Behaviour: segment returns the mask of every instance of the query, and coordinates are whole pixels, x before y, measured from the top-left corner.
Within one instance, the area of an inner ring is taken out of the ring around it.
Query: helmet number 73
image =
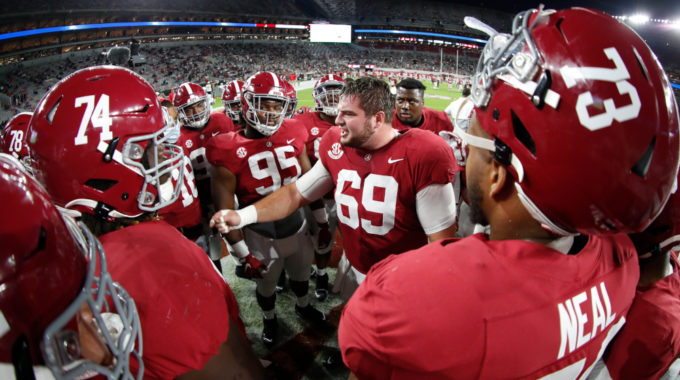
[[[639,114],[641,106],[640,98],[636,89],[628,80],[630,75],[619,53],[614,47],[604,49],[604,53],[610,61],[614,62],[615,68],[587,67],[581,67],[565,66],[560,69],[561,74],[568,88],[573,87],[578,81],[591,80],[598,80],[616,83],[619,94],[629,96],[630,104],[620,107],[615,106],[613,99],[609,98],[602,100],[604,112],[591,116],[587,107],[594,104],[593,94],[589,91],[580,94],[577,101],[576,110],[580,123],[591,131],[597,130],[611,126],[614,120],[622,122],[636,118]]]
[[[75,107],[78,108],[85,104],[86,106],[78,131],[77,135],[74,141],[74,145],[84,145],[88,143],[88,138],[85,133],[90,122],[92,123],[93,127],[101,128],[100,141],[107,141],[113,138],[110,128],[112,124],[112,119],[109,110],[109,96],[103,93],[99,100],[95,106],[95,96],[91,95],[75,98]]]

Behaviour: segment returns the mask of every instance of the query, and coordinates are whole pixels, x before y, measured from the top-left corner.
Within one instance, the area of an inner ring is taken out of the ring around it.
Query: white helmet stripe
[[[191,88],[191,86],[189,86],[189,83],[185,83],[184,85],[183,83],[183,86],[187,91],[189,94],[193,94],[193,92]]]
[[[232,81],[236,90],[236,95],[239,96],[241,95],[241,87],[239,85],[238,81],[234,80],[235,81]]]
[[[271,72],[267,72],[270,76],[271,74],[274,84],[275,87],[281,87],[281,83],[280,85],[277,75]]]

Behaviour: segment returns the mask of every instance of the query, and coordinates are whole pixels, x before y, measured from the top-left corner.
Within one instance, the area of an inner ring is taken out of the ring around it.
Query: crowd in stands
[[[317,78],[328,72],[347,72],[347,64],[362,65],[374,65],[379,68],[397,68],[409,70],[440,71],[440,54],[414,50],[414,45],[378,44],[364,48],[353,45],[340,45],[301,43],[266,43],[243,43],[167,46],[144,46],[139,53],[146,57],[146,64],[134,67],[135,71],[148,80],[157,91],[162,92],[176,88],[181,82],[190,81],[200,83],[216,82],[246,78],[255,72],[264,70],[273,71],[285,76],[293,75],[298,79],[302,73]],[[93,50],[92,54],[67,58],[60,61],[34,65],[18,65],[0,75],[0,93],[8,95],[12,100],[7,106],[0,109],[0,123],[21,111],[32,111],[46,91],[61,78],[76,70],[101,63],[101,53]],[[458,74],[469,75],[474,68],[474,58],[461,54],[458,59]],[[444,61],[442,67],[444,72],[456,72],[456,55],[443,55]],[[395,49],[406,45],[408,50]]]

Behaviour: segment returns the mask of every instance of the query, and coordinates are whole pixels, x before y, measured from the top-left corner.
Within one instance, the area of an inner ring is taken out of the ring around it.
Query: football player
[[[27,129],[32,113],[27,112],[23,112],[16,115],[9,120],[0,133],[0,151],[12,155],[20,161],[30,173],[30,163],[28,149],[26,144],[27,134]]]
[[[344,310],[339,327],[339,342],[344,361],[357,378],[587,378],[612,338],[624,325],[639,277],[636,249],[625,233],[643,230],[662,209],[676,180],[679,154],[678,111],[665,73],[651,50],[634,31],[611,16],[590,9],[545,10],[541,7],[517,14],[511,34],[501,34],[476,19],[466,18],[466,24],[491,34],[474,74],[472,96],[476,106],[468,133],[461,133],[469,151],[465,170],[468,195],[473,219],[490,225],[489,235],[479,234],[458,240],[449,238],[384,260],[373,267]]]
[[[284,93],[288,100],[288,108],[285,115],[286,118],[291,118],[295,115],[298,103],[297,92],[294,87],[290,82],[284,80],[283,83]]]
[[[0,379],[72,379],[87,376],[102,375],[109,379],[142,380],[143,368],[141,364],[142,348],[139,316],[134,302],[123,288],[113,280],[107,269],[107,262],[100,244],[90,232],[67,216],[62,217],[43,188],[29,175],[15,158],[6,154],[0,154],[0,194],[6,203],[0,216],[0,258],[5,265],[0,266],[0,315],[2,322],[2,332],[0,336]]]
[[[302,123],[308,132],[309,137],[306,143],[306,148],[312,166],[319,160],[319,145],[322,137],[326,131],[335,125],[335,119],[338,113],[337,107],[340,94],[345,82],[341,77],[333,74],[326,74],[315,83],[313,94],[316,106],[313,111],[298,113],[294,118]],[[330,192],[322,198],[329,223],[330,235],[330,240],[328,245],[324,247],[318,247],[318,232],[314,225],[310,223],[315,245],[315,253],[316,269],[315,278],[316,282],[315,297],[321,301],[327,298],[329,287],[329,278],[326,270],[330,257],[330,252],[334,244],[335,230],[337,226],[337,217],[332,192]],[[336,283],[339,284],[342,280],[336,275]]]
[[[234,122],[222,112],[211,112],[211,100],[202,87],[196,83],[187,82],[180,85],[174,92],[173,104],[177,110],[182,126],[177,144],[184,150],[184,155],[188,157],[191,161],[195,181],[201,208],[202,221],[201,234],[196,241],[209,254],[216,265],[221,268],[220,261],[221,249],[215,251],[210,249],[210,231],[208,227],[208,219],[213,211],[212,199],[210,185],[211,167],[205,156],[205,147],[210,139],[222,133],[230,132],[235,130]]]
[[[184,155],[184,166],[183,181],[180,190],[180,197],[172,204],[159,210],[159,217],[164,220],[169,224],[177,228],[188,238],[194,241],[200,237],[203,231],[201,223],[201,211],[200,202],[193,172],[193,168],[189,157]],[[168,112],[164,114],[168,119],[165,123],[171,126],[167,134],[166,141],[171,144],[175,144],[179,138],[181,127],[176,109],[170,100],[162,97],[158,98],[160,105]],[[173,170],[170,181],[180,181],[179,170]]]
[[[154,220],[156,211],[174,202],[179,196],[184,161],[181,148],[167,143],[168,122],[151,86],[134,72],[120,67],[102,66],[79,70],[60,81],[43,97],[29,125],[29,148],[37,177],[57,204],[79,218],[97,235],[106,251],[109,272],[124,286],[135,301],[140,316],[144,339],[145,378],[222,378],[231,373],[257,373],[262,370],[247,341],[233,293],[201,249],[164,221]],[[174,170],[179,170],[179,181],[170,181]]]
[[[312,169],[294,183],[288,185],[259,201],[239,210],[222,210],[213,216],[211,223],[223,232],[257,222],[266,222],[280,219],[312,201],[317,200],[334,188],[336,208],[346,256],[355,271],[365,273],[375,264],[389,255],[405,251],[454,234],[456,229],[454,192],[451,182],[458,168],[451,150],[444,140],[430,132],[412,129],[400,133],[391,127],[394,104],[387,83],[374,77],[363,77],[345,84],[341,94],[335,126],[325,133],[319,145],[319,159]]]
[[[244,85],[242,96],[242,111],[246,124],[245,130],[217,136],[210,141],[207,148],[207,158],[214,167],[213,182],[213,194],[218,208],[234,208],[234,194],[238,199],[240,207],[248,206],[283,186],[296,181],[301,174],[309,170],[310,164],[305,149],[308,131],[294,120],[284,118],[288,111],[289,98],[281,78],[273,72],[258,72],[249,78]],[[246,229],[233,231],[227,236],[233,254],[241,264],[237,269],[240,275],[255,280],[257,301],[263,312],[263,342],[269,347],[275,344],[278,326],[275,308],[277,281],[284,268],[290,279],[290,286],[296,297],[295,311],[304,318],[313,322],[325,321],[325,315],[310,304],[308,297],[308,284],[313,253],[313,246],[303,212],[297,208],[287,216],[251,224]],[[327,220],[322,220],[323,226],[328,231]]]
[[[417,128],[431,131],[437,134],[441,131],[453,131],[453,126],[450,119],[444,111],[438,111],[424,106],[425,102],[424,98],[425,86],[418,79],[406,78],[397,83],[394,114],[393,127],[400,131],[411,128]]]
[[[227,85],[222,95],[222,102],[225,114],[230,118],[238,130],[244,127],[241,109],[241,94],[244,82],[239,80],[232,80]]]
[[[648,379],[671,378],[677,377],[680,354],[680,266],[678,262],[677,252],[672,250],[680,241],[680,193],[676,192],[669,200],[661,214],[642,232],[629,235],[637,250],[640,269],[640,278],[633,303],[626,317],[626,324],[611,344],[604,356],[605,366],[600,368],[601,372],[591,377],[599,379]]]

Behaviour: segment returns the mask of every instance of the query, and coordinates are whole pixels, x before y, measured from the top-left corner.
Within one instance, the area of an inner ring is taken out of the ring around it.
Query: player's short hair
[[[357,96],[359,100],[359,107],[369,116],[374,115],[380,111],[384,111],[386,123],[391,123],[393,118],[393,109],[395,108],[394,99],[391,95],[389,85],[383,80],[373,77],[362,77],[353,81],[346,81],[340,96]]]
[[[397,83],[396,88],[403,88],[407,90],[411,90],[416,89],[421,90],[424,94],[424,92],[426,88],[420,81],[412,78],[406,78]]]
[[[465,97],[469,96],[471,93],[470,87],[466,86],[465,86],[462,92],[462,96]]]

